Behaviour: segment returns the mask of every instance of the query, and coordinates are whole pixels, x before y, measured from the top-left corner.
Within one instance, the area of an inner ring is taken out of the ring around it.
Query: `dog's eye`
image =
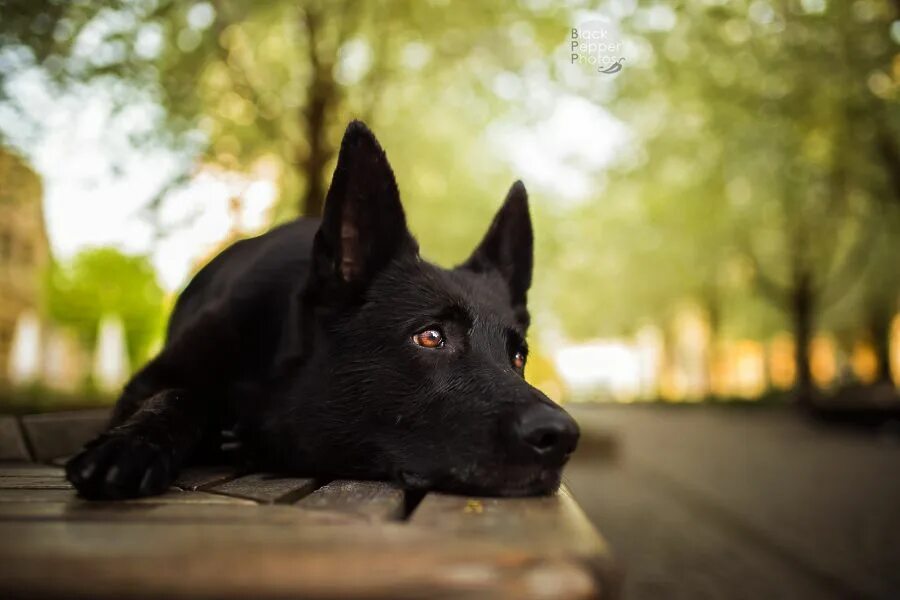
[[[520,370],[524,368],[526,361],[526,357],[525,353],[521,351],[517,351],[513,356],[512,363],[515,368]]]
[[[432,328],[418,333],[413,336],[413,341],[418,345],[427,348],[433,349],[442,347],[444,344],[444,337],[440,330]]]

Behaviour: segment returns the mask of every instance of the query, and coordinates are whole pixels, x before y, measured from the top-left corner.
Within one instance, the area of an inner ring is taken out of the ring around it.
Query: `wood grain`
[[[183,469],[174,483],[174,486],[186,491],[194,491],[217,484],[223,483],[235,478],[236,476],[234,469],[226,466],[204,466],[202,467],[194,467]]]
[[[243,498],[265,503],[274,503],[279,502],[286,503],[295,501],[316,489],[316,482],[312,479],[284,477],[263,473],[248,475],[206,488],[210,492]]]
[[[202,503],[202,507],[196,503],[104,502],[73,501],[69,502],[0,502],[0,521],[56,521],[79,522],[84,521],[105,523],[136,522],[195,524],[202,523],[222,523],[226,524],[241,523],[322,524],[343,525],[352,524],[351,519],[328,512],[303,511],[290,506],[280,505],[260,505],[244,502]]]
[[[547,559],[573,561],[587,566],[607,596],[617,596],[621,578],[607,544],[597,533],[566,487],[562,486],[555,495],[547,497],[525,498],[473,498],[435,493],[427,494],[410,518],[410,524],[444,535],[445,539],[498,542],[520,550],[536,552]]]
[[[185,492],[174,490],[161,495],[116,501],[110,504],[117,505],[142,504],[170,504],[174,503],[203,505],[214,504],[241,504],[249,506],[256,504],[249,500],[234,497],[202,492]],[[92,502],[79,498],[74,490],[66,489],[0,489],[0,503],[6,502],[29,503],[51,502],[58,503],[85,503],[93,505],[99,505],[103,503]]]
[[[16,462],[0,462],[0,477],[19,477],[23,476],[44,477],[55,477],[64,478],[64,470],[59,467],[34,463]]]
[[[274,598],[297,597],[334,598],[594,598],[598,596],[594,578],[583,566],[571,562],[545,559],[533,553],[490,543],[461,543],[437,539],[417,528],[389,523],[346,527],[308,524],[222,523],[167,524],[163,523],[0,522],[0,592],[13,596],[120,598]],[[18,540],[14,546],[2,540]]]
[[[370,521],[396,520],[403,516],[404,508],[404,492],[395,486],[384,482],[336,480],[318,489],[298,502],[296,506],[311,510],[327,510],[355,516]]]
[[[54,490],[63,490],[72,489],[72,486],[63,477],[51,476],[0,476],[0,489],[14,489],[37,490],[47,489]]]

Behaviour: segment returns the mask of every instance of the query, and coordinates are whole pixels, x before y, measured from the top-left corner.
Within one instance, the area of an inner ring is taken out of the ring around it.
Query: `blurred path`
[[[783,408],[726,408],[576,407],[573,412],[584,427],[611,430],[618,434],[621,447],[618,460],[609,463],[584,457],[571,464],[566,477],[577,499],[614,548],[626,569],[626,599],[696,598],[900,598],[900,444],[897,437],[820,427]]]

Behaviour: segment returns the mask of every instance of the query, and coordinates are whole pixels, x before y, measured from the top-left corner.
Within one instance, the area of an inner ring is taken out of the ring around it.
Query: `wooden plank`
[[[160,495],[142,498],[115,501],[114,504],[168,504],[172,503],[191,504],[233,504],[254,505],[252,501],[244,499],[202,492],[184,492],[175,490]],[[89,501],[79,498],[74,490],[60,489],[0,489],[0,503],[7,502],[25,502],[84,503],[97,506],[103,503]]]
[[[300,500],[296,505],[302,508],[313,510],[327,510],[355,516],[370,521],[396,520],[402,517],[404,510],[404,492],[396,486],[383,482],[338,480],[321,487],[311,494]]]
[[[42,465],[36,465],[27,463],[7,464],[0,463],[0,489],[71,489],[71,485],[65,480],[64,470],[58,468]]]
[[[225,482],[235,478],[236,476],[234,468],[226,466],[202,466],[200,467],[190,467],[182,470],[174,483],[174,486],[187,491],[196,491],[202,488]]]
[[[109,409],[90,410],[53,413],[23,416],[21,421],[33,451],[35,460],[45,462],[57,457],[76,454],[85,443],[91,440],[105,428],[109,418]]]
[[[74,590],[84,597],[113,598],[200,597],[241,598],[320,597],[324,598],[441,596],[487,598],[572,598],[615,597],[618,587],[606,548],[565,489],[553,498],[483,499],[428,494],[407,524],[389,522],[403,513],[403,492],[384,483],[336,481],[315,491],[315,481],[255,474],[223,482],[231,473],[214,469],[186,470],[180,484],[211,491],[172,491],[157,497],[117,502],[88,502],[68,489],[22,489],[18,483],[64,481],[61,468],[20,464],[0,464],[0,597],[37,596],[71,598]],[[256,503],[298,503],[292,506]]]
[[[33,490],[50,489],[55,489],[59,490],[72,489],[72,486],[63,477],[53,476],[16,476],[0,475],[0,489],[29,489]]]
[[[434,493],[427,494],[410,518],[410,524],[461,539],[486,540],[503,543],[524,550],[536,551],[546,558],[573,560],[587,565],[597,579],[599,587],[608,595],[617,595],[620,582],[619,574],[607,545],[596,531],[564,485],[555,495],[535,498],[472,498]]]
[[[19,425],[15,417],[11,416],[0,416],[0,460],[16,460],[27,461],[31,459],[30,455]]]
[[[61,478],[65,476],[64,470],[58,467],[33,463],[15,462],[0,462],[0,477],[4,477],[8,476],[15,477],[59,477]]]
[[[253,500],[265,503],[289,503],[297,500],[311,492],[317,487],[314,479],[284,477],[268,474],[251,474],[206,488],[209,492]]]
[[[316,512],[299,510],[291,506],[281,505],[261,505],[250,502],[203,504],[178,503],[156,504],[151,503],[87,502],[81,500],[68,502],[0,502],[0,521],[62,521],[75,522],[88,521],[105,523],[120,522],[159,522],[192,524],[199,523],[307,523],[339,525],[352,523],[351,518],[322,511]]]
[[[46,490],[0,489],[0,503],[7,502],[67,502],[76,500],[77,496],[74,490]]]
[[[189,492],[172,489],[164,494],[155,496],[117,501],[113,502],[116,504],[122,503],[139,504],[179,504],[202,505],[231,504],[247,506],[253,506],[255,503],[249,500],[234,497],[208,493],[200,491],[196,492]],[[83,502],[89,502],[84,499]]]
[[[170,524],[164,523],[30,522],[0,522],[0,590],[8,596],[72,597],[74,589],[83,597],[102,598],[273,598],[296,597],[335,598],[406,598],[437,597],[472,598],[598,598],[594,580],[582,564],[543,558],[535,553],[491,543],[463,542],[402,524],[382,523],[376,526],[357,523],[349,527],[309,524],[214,523]],[[313,511],[296,511],[311,516]]]

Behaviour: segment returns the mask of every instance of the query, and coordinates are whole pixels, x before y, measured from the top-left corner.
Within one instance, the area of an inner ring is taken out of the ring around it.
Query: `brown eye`
[[[518,351],[513,355],[512,363],[515,368],[520,370],[524,368],[526,360],[526,357],[523,351]]]
[[[442,347],[444,343],[444,339],[442,333],[436,329],[428,329],[413,335],[413,341],[418,345],[427,348],[433,349]]]

